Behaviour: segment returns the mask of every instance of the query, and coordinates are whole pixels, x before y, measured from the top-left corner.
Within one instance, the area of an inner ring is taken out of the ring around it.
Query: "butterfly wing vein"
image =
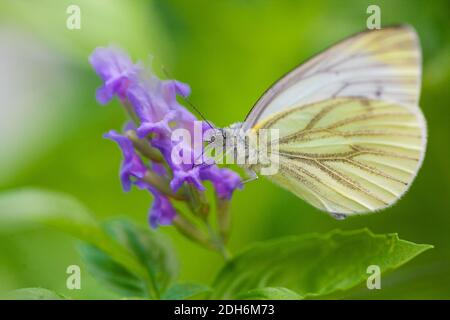
[[[417,173],[423,157],[425,145],[425,123],[420,113],[400,104],[385,101],[356,98],[335,98],[294,108],[275,114],[253,129],[279,129],[279,149],[277,155],[280,170],[277,174],[267,177],[318,208],[328,212],[348,215],[375,211],[391,205],[405,193]]]

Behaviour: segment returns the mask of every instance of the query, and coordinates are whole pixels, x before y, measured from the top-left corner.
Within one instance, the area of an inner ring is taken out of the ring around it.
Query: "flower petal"
[[[173,179],[171,180],[170,185],[171,189],[175,192],[182,186],[184,182],[191,184],[199,190],[204,192],[205,188],[202,183],[200,177],[199,168],[197,167],[193,167],[192,169],[188,170],[175,170],[174,173]]]
[[[170,225],[177,214],[175,209],[169,199],[154,188],[154,187],[144,182],[140,181],[135,184],[142,189],[146,189],[152,193],[154,197],[153,203],[149,215],[149,222],[152,228],[156,228],[160,225]]]
[[[225,168],[220,168],[214,165],[207,166],[201,167],[200,176],[202,180],[207,180],[211,181],[215,188],[217,196],[222,199],[230,200],[235,189],[242,189],[242,184],[240,176],[232,170]]]
[[[96,94],[97,101],[101,104],[106,104],[117,94],[120,98],[124,97],[126,88],[132,80],[136,80],[138,72],[142,69],[139,65],[135,65],[126,53],[115,47],[112,46],[108,47],[102,47],[96,48],[89,58],[89,61],[98,75],[99,75],[104,82],[103,86],[97,89]]]
[[[144,164],[141,159],[136,153],[134,149],[132,141],[127,138],[127,137],[120,134],[113,130],[112,130],[103,136],[116,142],[117,142],[122,152],[124,157],[120,171],[120,177],[124,191],[128,191],[131,189],[132,181],[132,177],[139,179],[143,179],[148,169]]]

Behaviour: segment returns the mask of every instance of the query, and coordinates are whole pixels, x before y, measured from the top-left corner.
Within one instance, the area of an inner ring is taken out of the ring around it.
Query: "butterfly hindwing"
[[[293,107],[285,111],[276,113],[259,123],[253,128],[257,133],[259,129],[279,129],[279,173],[267,177],[294,193],[319,209],[332,213],[349,215],[375,211],[391,205],[404,194],[412,182],[421,164],[425,150],[426,138],[426,125],[420,110],[407,107],[393,102],[360,98],[333,98],[324,101]]]

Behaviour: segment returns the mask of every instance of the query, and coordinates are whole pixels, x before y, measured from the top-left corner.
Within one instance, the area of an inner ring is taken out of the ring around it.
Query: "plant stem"
[[[214,232],[213,228],[212,228],[210,223],[206,220],[205,219],[205,224],[207,228],[209,236],[210,236],[212,243],[214,249],[220,253],[223,257],[225,261],[229,260],[231,257],[231,255],[226,246],[221,236]]]
[[[185,236],[191,240],[209,249],[214,249],[213,244],[209,240],[207,236],[203,234],[198,230],[194,224],[193,224],[187,219],[181,215],[178,210],[178,215],[173,221],[176,228]]]
[[[226,246],[225,246],[223,242],[221,242],[221,245],[220,250],[219,250],[223,257],[225,261],[227,261],[231,259],[232,257],[231,253],[229,251]]]

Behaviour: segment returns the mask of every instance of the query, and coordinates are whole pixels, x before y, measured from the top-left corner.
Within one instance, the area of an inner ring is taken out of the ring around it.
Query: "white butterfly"
[[[421,51],[417,35],[413,28],[408,26],[398,26],[359,33],[344,40],[309,60],[284,76],[265,92],[252,109],[240,127],[258,135],[260,129],[279,129],[278,173],[267,177],[314,206],[337,217],[376,211],[392,205],[406,192],[418,171],[424,157],[426,145],[426,123],[418,105],[421,81]],[[244,166],[256,172],[261,171],[261,166],[257,164]]]

